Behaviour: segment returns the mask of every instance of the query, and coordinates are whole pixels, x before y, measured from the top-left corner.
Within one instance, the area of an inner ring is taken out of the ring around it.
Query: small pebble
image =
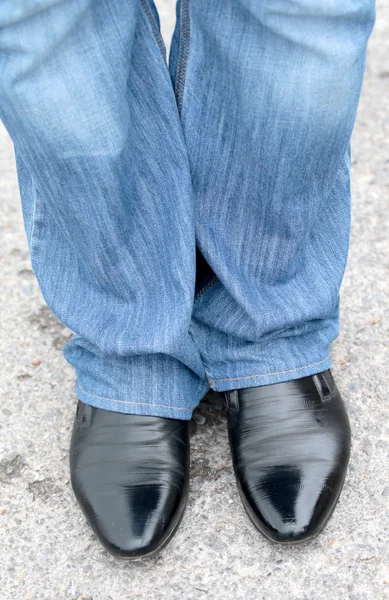
[[[206,420],[204,416],[198,413],[194,413],[193,418],[197,424],[202,425],[204,424]]]

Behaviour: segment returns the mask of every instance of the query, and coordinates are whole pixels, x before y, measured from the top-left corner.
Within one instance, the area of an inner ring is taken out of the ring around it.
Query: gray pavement
[[[366,77],[353,140],[353,227],[350,258],[342,291],[342,334],[333,347],[334,372],[347,403],[354,434],[350,470],[338,508],[324,533],[309,545],[286,549],[271,545],[254,530],[243,510],[237,494],[227,444],[226,425],[219,396],[213,396],[198,409],[192,437],[191,495],[188,509],[176,537],[158,558],[132,564],[116,561],[103,550],[85,522],[69,487],[68,446],[75,405],[74,375],[59,350],[70,333],[51,314],[44,303],[30,267],[19,202],[12,147],[4,130],[0,128],[0,323],[1,389],[0,456],[0,598],[6,600],[159,600],[200,600],[204,599],[259,600],[333,599],[368,600],[389,599],[389,402],[388,397],[389,367],[389,4],[379,0],[377,25],[370,43]],[[160,0],[165,31],[171,32],[173,0]]]

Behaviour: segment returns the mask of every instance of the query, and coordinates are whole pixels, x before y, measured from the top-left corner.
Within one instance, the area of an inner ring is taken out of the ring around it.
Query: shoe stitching
[[[186,408],[174,406],[170,405],[170,406],[166,405],[138,402],[126,401],[114,399],[106,397],[99,396],[95,394],[92,394],[83,389],[83,388],[79,382],[77,382],[77,385],[84,394],[91,397],[109,401],[116,403],[132,405],[148,406],[160,408],[174,409],[176,410],[189,411],[190,413],[191,409],[190,408]]]
[[[279,375],[295,372],[301,370],[318,365],[322,364],[328,360],[330,357],[329,354],[326,358],[320,361],[303,366],[292,369],[282,371],[256,374],[242,377],[230,378],[212,379],[208,379],[209,384],[211,385],[214,383],[224,381],[236,381],[240,380],[253,378],[258,377],[263,377]]]

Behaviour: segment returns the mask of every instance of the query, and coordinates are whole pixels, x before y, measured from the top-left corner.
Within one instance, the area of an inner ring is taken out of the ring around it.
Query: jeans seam
[[[86,395],[95,398],[103,400],[111,401],[111,402],[131,405],[150,406],[150,407],[165,408],[177,410],[189,411],[189,412],[193,409],[169,405],[156,404],[150,403],[138,402],[126,401],[114,399],[108,397],[104,397],[94,394],[87,392],[78,381],[77,385],[82,392]]]
[[[199,300],[201,296],[218,282],[218,277],[216,276],[214,276],[196,295],[194,299],[194,303],[195,303]]]
[[[35,187],[34,180],[33,180],[35,196],[34,201],[34,206],[32,216],[32,222],[30,234],[28,242],[29,242],[29,247],[32,248],[33,239],[35,232],[35,227],[37,208],[37,192]]]
[[[190,21],[189,0],[182,0],[181,6],[180,25],[180,41],[177,65],[176,83],[175,90],[179,114],[182,114],[183,98],[186,76],[187,66],[189,54],[190,36]]]
[[[148,20],[151,27],[153,33],[158,45],[164,60],[166,63],[166,48],[162,36],[156,23],[153,15],[148,5],[147,0],[141,0],[141,4],[144,12]]]
[[[303,366],[292,369],[285,370],[276,372],[262,373],[233,378],[208,379],[209,384],[211,385],[218,382],[225,381],[236,381],[258,377],[265,377],[269,376],[280,375],[294,372],[325,363],[330,357],[330,354],[326,358],[320,361],[316,362]]]

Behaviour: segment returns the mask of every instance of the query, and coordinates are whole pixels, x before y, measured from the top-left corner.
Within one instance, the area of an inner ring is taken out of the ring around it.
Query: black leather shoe
[[[73,431],[70,450],[70,467],[73,490],[88,522],[106,549],[118,558],[132,559],[153,555],[164,547],[176,531],[183,515],[187,503],[189,483],[189,422],[158,417],[130,415],[94,408],[79,401]]]
[[[235,473],[240,494],[245,508],[254,525],[270,540],[281,543],[298,543],[312,538],[322,530],[334,510],[342,488],[349,460],[351,435],[349,422],[345,408],[331,373],[327,370],[320,374],[289,382],[225,392],[228,415],[229,437]]]

